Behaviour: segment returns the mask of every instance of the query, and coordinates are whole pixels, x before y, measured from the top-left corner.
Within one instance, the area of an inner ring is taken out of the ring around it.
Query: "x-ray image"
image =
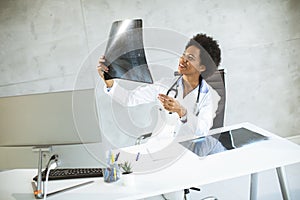
[[[106,64],[109,68],[109,72],[104,74],[105,80],[116,78],[146,83],[153,83],[153,80],[150,71],[148,67],[143,44],[143,38],[142,19],[136,19],[134,20],[129,20],[117,21],[113,23],[110,32],[105,54],[106,58]]]

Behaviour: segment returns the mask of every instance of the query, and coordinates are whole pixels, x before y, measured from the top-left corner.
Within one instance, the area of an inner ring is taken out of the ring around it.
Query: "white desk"
[[[248,123],[245,123],[214,130],[210,133],[214,133],[244,127],[269,137],[269,140],[259,142],[246,146],[240,148],[211,155],[203,159],[189,151],[185,151],[181,158],[172,163],[171,165],[155,172],[135,175],[135,186],[123,186],[120,181],[113,183],[104,183],[103,178],[57,181],[49,182],[48,191],[59,189],[73,185],[77,183],[94,180],[94,183],[63,193],[50,197],[54,200],[59,199],[102,199],[106,199],[110,200],[119,199],[128,200],[144,198],[196,186],[202,185],[251,174],[253,179],[251,198],[255,200],[255,183],[256,173],[262,171],[276,168],[280,171],[280,167],[300,162],[300,147],[297,145],[268,132]],[[32,178],[36,174],[36,170],[11,170],[0,173],[0,199],[7,200],[14,199],[21,200],[34,199],[32,192],[31,182]],[[179,143],[176,148],[183,148]],[[181,173],[183,170],[190,173]]]

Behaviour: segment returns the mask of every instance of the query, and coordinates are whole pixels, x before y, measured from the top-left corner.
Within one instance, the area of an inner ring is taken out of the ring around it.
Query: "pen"
[[[116,168],[114,166],[114,179],[116,182]]]
[[[117,161],[120,154],[120,153],[119,151],[116,155],[115,162]]]
[[[138,161],[140,154],[140,153],[139,151],[136,157],[136,161]]]
[[[111,164],[113,164],[115,159],[114,160],[114,156],[112,152],[111,155]]]

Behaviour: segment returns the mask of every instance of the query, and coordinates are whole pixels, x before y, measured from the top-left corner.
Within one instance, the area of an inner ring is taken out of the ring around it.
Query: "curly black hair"
[[[186,48],[187,48],[191,46],[195,46],[199,48],[200,50],[200,55],[201,63],[206,66],[206,71],[204,72],[206,77],[210,76],[216,70],[219,65],[221,61],[221,51],[219,46],[216,40],[215,41],[212,37],[205,35],[207,34],[198,34],[192,37],[186,46]]]

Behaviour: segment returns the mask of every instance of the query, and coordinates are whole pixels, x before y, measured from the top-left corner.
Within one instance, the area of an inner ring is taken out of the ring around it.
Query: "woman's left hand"
[[[164,94],[160,94],[159,93],[158,98],[162,104],[165,109],[170,112],[176,112],[179,116],[180,117],[184,116],[186,113],[186,109],[182,106],[181,106],[179,102],[173,98]]]

